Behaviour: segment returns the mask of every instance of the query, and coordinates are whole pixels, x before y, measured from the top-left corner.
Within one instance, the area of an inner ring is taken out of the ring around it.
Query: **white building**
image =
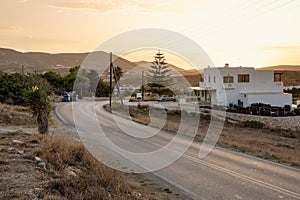
[[[208,102],[214,105],[222,106],[237,105],[245,107],[249,106],[253,103],[263,103],[282,107],[286,105],[292,105],[292,95],[290,94],[283,93],[283,82],[281,82],[281,73],[276,73],[272,70],[257,70],[252,67],[230,67],[227,63],[225,67],[209,68],[204,68],[204,82],[199,82],[200,90],[200,100]],[[206,96],[209,92],[209,97]]]

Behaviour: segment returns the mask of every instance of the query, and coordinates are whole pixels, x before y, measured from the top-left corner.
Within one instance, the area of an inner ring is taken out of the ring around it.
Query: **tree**
[[[64,86],[67,92],[68,91],[72,91],[73,89],[74,83],[76,79],[77,72],[79,71],[80,66],[74,66],[76,67],[72,67],[69,71],[70,73],[64,77]]]
[[[48,120],[51,108],[50,103],[47,97],[47,94],[41,89],[36,86],[25,92],[26,98],[26,102],[30,109],[38,125],[38,130],[40,134],[46,134],[48,131]]]
[[[123,74],[122,68],[118,66],[114,68],[115,72],[114,72],[116,80],[119,81]]]
[[[98,97],[109,97],[110,92],[110,88],[109,83],[104,82],[100,77],[100,79],[98,83],[95,96]]]
[[[40,76],[45,79],[51,84],[53,88],[55,88],[56,95],[57,94],[61,95],[64,92],[62,91],[63,89],[64,80],[63,77],[59,74],[55,72],[49,71],[41,75]]]
[[[88,74],[87,74],[89,81],[89,88],[91,97],[92,95],[96,95],[93,93],[95,93],[97,88],[99,79],[99,75],[98,75],[97,71],[93,70],[89,70]]]
[[[153,89],[153,87],[158,87],[160,92],[160,88],[163,87],[165,87],[173,85],[173,80],[170,76],[169,72],[171,71],[168,67],[163,54],[158,51],[158,53],[156,53],[154,57],[155,59],[151,66],[152,69],[150,69],[148,74],[146,74],[146,80],[149,86]]]

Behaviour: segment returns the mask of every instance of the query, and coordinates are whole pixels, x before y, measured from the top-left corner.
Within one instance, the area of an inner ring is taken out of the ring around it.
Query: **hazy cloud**
[[[300,46],[267,46],[263,47],[259,47],[258,50],[269,51],[294,51],[296,50],[300,52]]]
[[[21,27],[11,26],[0,26],[0,31],[11,32],[15,31],[19,31],[23,29]]]
[[[18,0],[16,1],[22,3],[32,1],[30,0]]]
[[[151,11],[155,11],[170,10],[171,5],[175,5],[174,1],[168,0],[153,3],[153,1],[147,0],[126,0],[128,1],[120,0],[90,0],[80,1],[70,0],[68,1],[64,0],[66,1],[61,1],[51,4],[51,7],[61,8],[66,9],[87,10],[95,10],[104,13],[115,11],[123,11],[134,10],[144,12]]]

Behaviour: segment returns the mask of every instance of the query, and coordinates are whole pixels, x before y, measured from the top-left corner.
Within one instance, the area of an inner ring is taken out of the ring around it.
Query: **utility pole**
[[[110,52],[110,86],[109,101],[109,105],[111,108],[112,100],[112,74],[113,70],[112,57],[112,52]]]
[[[144,101],[144,71],[142,71],[142,84],[141,88],[142,96],[142,101]]]

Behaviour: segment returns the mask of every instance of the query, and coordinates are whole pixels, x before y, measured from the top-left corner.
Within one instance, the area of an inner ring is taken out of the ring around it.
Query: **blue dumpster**
[[[65,102],[69,102],[70,100],[70,95],[66,94],[65,93],[63,100]]]

